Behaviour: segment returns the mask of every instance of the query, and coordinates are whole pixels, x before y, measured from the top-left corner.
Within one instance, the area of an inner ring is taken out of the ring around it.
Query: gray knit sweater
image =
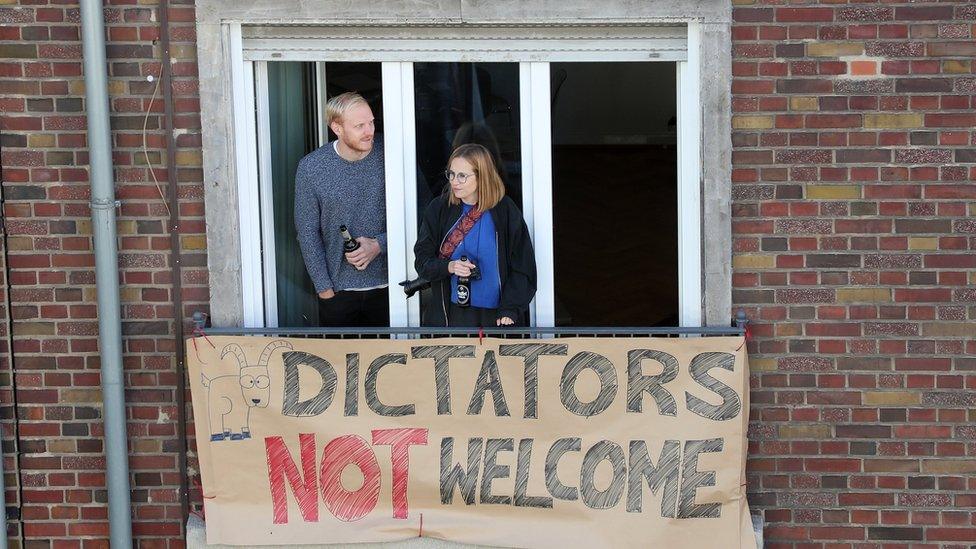
[[[298,239],[307,269],[317,292],[332,289],[336,291],[372,288],[387,285],[387,258],[384,147],[381,136],[376,135],[373,150],[363,159],[351,163],[339,156],[331,142],[304,157],[298,165],[295,184],[295,221]],[[357,270],[345,260],[342,250],[343,241],[339,231],[340,225],[346,225],[353,238],[364,236],[376,238],[382,250],[363,272]]]

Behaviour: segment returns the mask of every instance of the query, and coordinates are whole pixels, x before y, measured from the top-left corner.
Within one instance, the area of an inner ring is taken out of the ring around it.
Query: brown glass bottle
[[[467,276],[458,276],[457,291],[457,304],[459,307],[466,308],[470,306],[470,278]],[[468,261],[467,256],[461,256],[460,260],[464,262]]]
[[[340,225],[339,230],[343,239],[343,253],[347,254],[356,251],[360,247],[360,243],[357,240],[353,239],[345,225]]]

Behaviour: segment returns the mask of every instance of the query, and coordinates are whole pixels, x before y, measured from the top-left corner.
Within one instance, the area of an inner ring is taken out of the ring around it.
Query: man
[[[383,143],[381,136],[374,136],[374,116],[368,104],[358,93],[349,92],[333,97],[326,105],[327,122],[338,139],[314,151],[302,159],[297,168],[295,188],[295,220],[298,238],[307,270],[320,299],[320,326],[389,326],[386,242],[386,216]],[[339,228],[344,224],[360,246],[355,252],[344,254],[342,237]]]

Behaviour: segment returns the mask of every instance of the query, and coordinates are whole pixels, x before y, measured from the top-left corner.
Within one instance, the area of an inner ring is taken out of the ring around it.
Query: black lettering
[[[581,450],[581,438],[562,438],[555,441],[548,452],[545,462],[545,479],[548,492],[555,498],[563,500],[573,501],[578,499],[578,492],[576,488],[566,486],[558,479],[558,463],[563,454],[569,451],[575,451],[577,452]]]
[[[738,416],[741,411],[742,406],[740,398],[733,388],[708,375],[708,371],[716,367],[734,372],[735,355],[729,353],[715,352],[706,352],[695,356],[689,367],[689,371],[693,379],[704,388],[708,389],[722,397],[723,401],[718,405],[713,405],[686,392],[686,405],[688,410],[702,417],[718,421],[730,420]]]
[[[282,414],[286,416],[305,417],[318,415],[324,412],[330,405],[333,399],[337,384],[337,375],[331,364],[324,359],[306,352],[288,351],[283,353],[284,374]],[[317,394],[303,401],[299,401],[300,388],[299,377],[299,365],[310,366],[320,375],[322,383],[321,388]]]
[[[457,486],[466,505],[475,505],[476,486],[480,468],[483,444],[483,438],[469,438],[468,443],[467,471],[465,471],[460,464],[453,464],[453,437],[447,437],[442,439],[440,454],[440,496],[442,504],[449,504],[453,503],[454,486]]]
[[[655,401],[660,415],[675,416],[677,408],[675,400],[672,396],[662,385],[674,380],[678,373],[678,361],[671,355],[662,351],[642,349],[628,351],[628,369],[627,412],[642,412],[643,392],[650,394]],[[659,374],[651,376],[642,375],[642,360],[655,360],[662,365],[663,371]]]
[[[473,358],[475,354],[474,345],[432,345],[434,346],[411,347],[411,355],[413,359],[426,358],[432,358],[434,362],[434,373],[437,403],[437,415],[451,415],[451,397],[449,366],[449,358]]]
[[[553,504],[552,498],[543,496],[527,496],[527,488],[529,477],[529,468],[531,460],[531,456],[534,440],[529,438],[519,440],[516,470],[514,497],[514,506],[519,507],[548,508],[552,508]]]
[[[698,455],[704,453],[721,452],[725,441],[719,438],[703,440],[689,440],[685,442],[684,450],[680,496],[678,511],[678,518],[718,518],[721,514],[721,503],[695,504],[696,490],[699,487],[715,486],[715,471],[697,471]]]
[[[582,351],[569,360],[563,370],[560,382],[560,394],[561,402],[567,410],[577,415],[588,417],[601,413],[609,407],[617,393],[617,379],[613,364],[605,357],[594,352]],[[575,394],[575,387],[578,376],[586,369],[591,369],[598,374],[601,387],[598,395],[592,402],[582,403]]]
[[[526,343],[527,344],[499,345],[499,356],[518,356],[524,359],[524,418],[537,418],[538,390],[538,358],[543,355],[564,356],[568,355],[568,345],[560,344]]]
[[[626,464],[623,450],[619,445],[610,441],[603,440],[591,447],[585,455],[581,469],[580,478],[580,491],[584,504],[593,509],[606,509],[614,507],[621,500],[626,480]],[[595,484],[595,470],[602,460],[607,460],[611,463],[613,470],[613,477],[608,487],[604,490],[597,490]]]
[[[509,466],[505,465],[496,465],[497,454],[502,451],[512,451],[514,448],[514,442],[513,438],[497,439],[488,438],[485,447],[484,469],[480,492],[480,503],[485,504],[494,504],[511,505],[511,496],[499,496],[491,494],[491,485],[494,479],[499,478],[504,478],[509,476]]]
[[[511,416],[506,402],[495,357],[493,351],[486,351],[485,355],[467,411],[467,415],[479,415],[483,407],[485,393],[491,390],[495,417]]]
[[[627,512],[641,512],[642,506],[643,484],[642,480],[647,482],[652,494],[656,494],[660,487],[664,487],[661,504],[661,516],[667,518],[674,518],[678,494],[680,454],[680,443],[676,440],[666,440],[660,454],[657,467],[651,462],[646,442],[642,440],[631,440],[629,450]]]
[[[346,355],[346,374],[345,397],[344,416],[358,416],[358,396],[359,374],[359,353],[351,353]]]
[[[368,368],[364,383],[365,395],[368,407],[379,415],[391,417],[413,415],[416,407],[412,404],[408,404],[395,406],[382,403],[377,394],[377,383],[379,371],[384,367],[390,364],[406,364],[407,358],[406,354],[400,353],[393,353],[380,356],[373,361]]]

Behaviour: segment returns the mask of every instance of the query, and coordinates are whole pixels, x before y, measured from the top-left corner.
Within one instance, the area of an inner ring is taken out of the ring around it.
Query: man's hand
[[[376,258],[380,253],[380,247],[376,239],[367,237],[357,237],[356,240],[360,243],[360,247],[356,251],[346,255],[346,260],[358,270],[364,270],[372,260]]]
[[[501,317],[503,318],[496,319],[496,326],[509,326],[514,325],[514,321],[509,317]]]
[[[319,298],[325,300],[333,298],[335,295],[335,293],[333,289],[329,289],[321,292],[318,295]]]
[[[448,263],[448,272],[457,276],[466,277],[471,275],[476,266],[475,264],[469,261],[453,260]]]

